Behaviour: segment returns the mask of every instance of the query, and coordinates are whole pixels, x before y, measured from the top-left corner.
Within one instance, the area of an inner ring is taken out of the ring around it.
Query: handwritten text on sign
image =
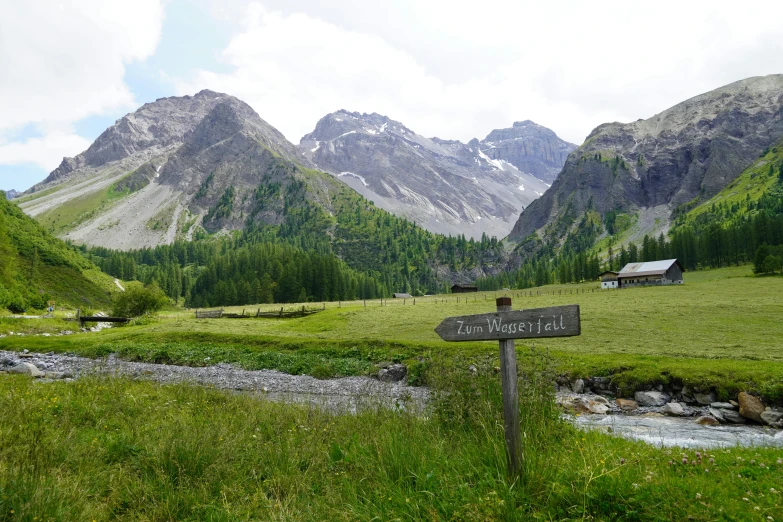
[[[517,311],[498,312],[483,314],[446,318],[435,330],[444,341],[467,341],[576,336],[581,333],[579,304]]]

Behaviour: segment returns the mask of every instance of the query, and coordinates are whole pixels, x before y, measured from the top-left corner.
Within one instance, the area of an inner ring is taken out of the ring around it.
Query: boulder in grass
[[[10,373],[28,375],[32,377],[41,377],[45,374],[34,365],[26,362],[21,363],[6,369]]]
[[[402,381],[406,378],[407,374],[407,367],[402,364],[393,364],[388,367],[381,369],[378,374],[379,379],[384,382],[398,382]]]

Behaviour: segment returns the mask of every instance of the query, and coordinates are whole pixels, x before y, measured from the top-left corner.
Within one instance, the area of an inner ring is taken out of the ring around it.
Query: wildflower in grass
[[[743,499],[742,500],[746,502],[749,502],[749,499],[747,497],[743,497]]]
[[[779,458],[777,460],[777,464],[779,465],[783,465],[783,459]]]
[[[696,498],[699,499],[703,496],[699,493],[696,493]]]
[[[777,490],[773,487],[774,488],[770,488],[770,493],[777,493]]]
[[[633,483],[632,485],[636,490],[639,486],[639,484],[635,483]]]
[[[683,458],[682,460],[682,464],[688,464],[688,460],[687,458]]]
[[[620,463],[621,465],[625,464],[625,460],[624,458],[620,458]]]
[[[714,458],[710,458],[709,462],[711,463],[709,464],[714,464],[715,460],[714,462]]]

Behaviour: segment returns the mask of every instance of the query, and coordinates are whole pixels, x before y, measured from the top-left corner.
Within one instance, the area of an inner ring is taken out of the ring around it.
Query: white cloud
[[[136,104],[134,97],[124,82],[125,64],[137,60],[143,60],[153,53],[159,40],[164,10],[159,0],[72,0],[68,1],[16,1],[0,2],[0,113],[0,131],[10,135],[16,129],[31,125],[44,131],[44,137],[4,146],[3,162],[27,153],[31,154],[29,159],[50,169],[56,167],[62,157],[54,161],[54,150],[71,156],[84,149],[67,149],[66,144],[82,147],[84,140],[60,130],[85,117],[116,109],[133,108]],[[53,147],[52,151],[41,149],[48,144]]]
[[[382,113],[401,121],[421,134],[466,140],[526,118],[548,126],[570,141],[580,143],[594,127],[606,121],[629,121],[650,116],[692,96],[749,76],[783,72],[783,43],[778,32],[783,3],[747,2],[739,9],[729,1],[703,2],[660,1],[654,6],[622,2],[589,3],[579,2],[551,3],[490,0],[478,4],[461,0],[403,1],[382,4],[353,0],[325,3],[308,0],[267,0],[249,5],[241,24],[221,57],[231,69],[227,74],[204,70],[177,82],[179,94],[193,93],[204,87],[227,92],[248,101],[260,115],[294,141],[313,129],[318,118],[339,108]],[[235,14],[241,1],[226,2]]]
[[[72,156],[75,151],[83,151],[91,144],[88,140],[72,132],[52,131],[41,137],[28,139],[23,141],[15,141],[0,143],[0,164],[14,165],[31,163],[49,171],[59,164],[64,156]]]

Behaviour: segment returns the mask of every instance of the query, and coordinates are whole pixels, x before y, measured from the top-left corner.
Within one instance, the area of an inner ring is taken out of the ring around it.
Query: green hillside
[[[690,226],[700,228],[708,224],[717,222],[725,225],[730,222],[745,218],[751,212],[758,209],[763,200],[779,192],[780,184],[783,179],[783,140],[775,146],[768,149],[750,166],[738,177],[730,183],[718,194],[706,201],[700,202],[698,198],[675,211],[675,227]]]
[[[28,309],[44,309],[49,299],[64,305],[97,307],[109,304],[112,288],[116,288],[110,278],[104,274],[92,263],[86,260],[74,249],[45,231],[43,227],[23,213],[15,204],[7,201],[4,194],[0,198],[0,308],[7,308],[17,312]]]

